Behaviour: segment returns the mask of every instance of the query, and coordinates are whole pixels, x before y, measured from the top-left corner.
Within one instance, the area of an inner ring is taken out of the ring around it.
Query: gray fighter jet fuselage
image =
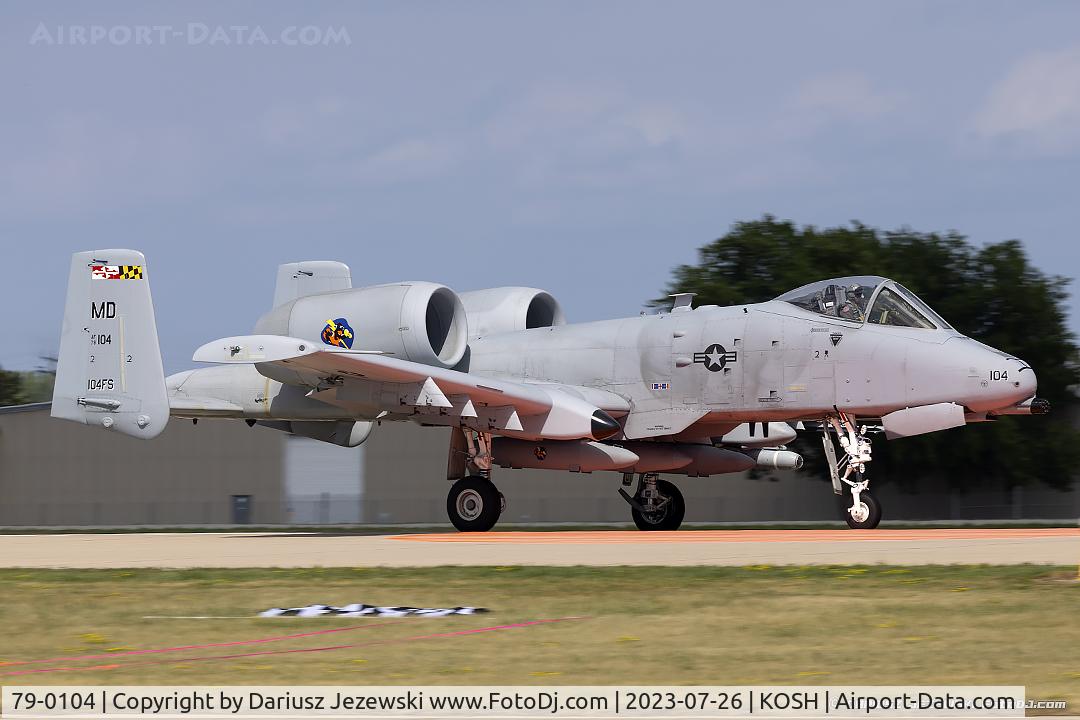
[[[818,420],[838,409],[863,417],[879,418],[897,410],[945,402],[961,405],[973,420],[991,411],[1007,409],[1035,395],[1036,375],[1026,363],[965,336],[947,326],[932,329],[873,324],[819,315],[782,301],[775,301],[722,308],[715,307],[499,334],[471,341],[470,373],[603,388],[627,397],[633,404],[631,436],[676,434],[701,421],[723,423]],[[636,428],[662,417],[669,419],[662,426],[644,433]]]
[[[353,289],[347,266],[333,262],[294,263],[280,267],[274,308],[257,322],[254,335],[226,337],[198,348],[193,359],[215,365],[163,377],[144,258],[133,250],[102,250],[73,256],[52,414],[146,439],[160,433],[169,418],[231,418],[351,448],[365,441],[375,421],[402,420],[452,428],[447,477],[455,481],[447,501],[448,516],[460,530],[487,530],[497,522],[503,502],[490,480],[492,466],[621,472],[626,488],[639,476],[633,495],[620,489],[641,529],[676,529],[686,508],[680,492],[658,474],[715,475],[758,467],[798,468],[802,459],[782,446],[795,435],[786,422],[820,427],[834,491],[852,493],[845,517],[851,527],[874,528],[882,515],[864,474],[871,457],[870,431],[881,428],[889,439],[936,431],[1006,415],[1044,413],[1048,405],[1035,397],[1036,375],[1027,363],[961,335],[907,288],[881,277],[849,277],[812,283],[770,301],[727,307],[691,307],[691,295],[678,295],[670,312],[568,325],[554,297],[532,288],[497,288],[460,294],[433,283],[400,283]]]

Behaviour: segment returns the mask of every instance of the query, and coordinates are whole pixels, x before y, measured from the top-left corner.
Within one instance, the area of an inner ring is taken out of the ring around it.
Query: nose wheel
[[[452,525],[461,532],[485,532],[494,527],[505,507],[505,498],[490,480],[479,476],[470,476],[459,480],[452,485],[447,498],[447,512]]]
[[[859,493],[857,498],[853,495],[851,506],[845,508],[845,519],[849,527],[853,529],[873,529],[879,526],[882,515],[881,506],[877,499],[864,489]]]

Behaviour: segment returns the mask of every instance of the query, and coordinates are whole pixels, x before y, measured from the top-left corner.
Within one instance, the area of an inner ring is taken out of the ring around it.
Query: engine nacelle
[[[470,339],[500,333],[563,325],[566,321],[562,308],[552,295],[540,289],[524,287],[501,287],[461,293],[460,298],[467,314]]]
[[[448,368],[454,367],[464,356],[468,340],[468,329],[465,309],[458,295],[443,285],[425,282],[402,282],[299,297],[275,308],[258,320],[255,333],[313,339],[327,345],[359,350],[378,350],[415,362]]]

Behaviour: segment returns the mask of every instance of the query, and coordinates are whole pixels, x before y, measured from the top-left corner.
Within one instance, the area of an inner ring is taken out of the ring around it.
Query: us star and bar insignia
[[[704,364],[707,369],[712,372],[717,372],[725,368],[728,363],[733,363],[737,361],[737,352],[733,351],[726,351],[723,345],[717,343],[713,343],[706,348],[704,352],[694,353],[693,362]]]

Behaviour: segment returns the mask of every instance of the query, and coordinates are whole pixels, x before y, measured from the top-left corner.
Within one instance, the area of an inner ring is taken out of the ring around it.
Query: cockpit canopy
[[[879,276],[849,276],[815,282],[796,289],[775,298],[814,313],[853,322],[927,329],[952,329],[950,325],[914,294],[896,282]]]

